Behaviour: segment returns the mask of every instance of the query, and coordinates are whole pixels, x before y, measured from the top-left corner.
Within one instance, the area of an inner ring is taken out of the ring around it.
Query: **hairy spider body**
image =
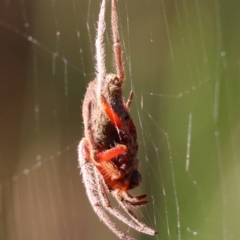
[[[121,239],[128,240],[134,240],[117,228],[116,224],[111,221],[105,211],[107,211],[130,227],[140,232],[151,235],[157,234],[157,232],[139,220],[131,208],[146,205],[148,202],[145,194],[134,197],[129,194],[128,190],[135,188],[141,181],[141,176],[138,170],[139,162],[137,158],[138,146],[136,129],[129,112],[130,107],[133,96],[133,91],[125,104],[122,93],[122,87],[124,79],[124,72],[122,56],[122,50],[118,30],[118,23],[115,0],[112,0],[111,20],[112,30],[114,59],[116,74],[107,74],[105,67],[104,40],[105,23],[104,19],[106,0],[102,0],[99,18],[96,41],[96,79],[90,82],[85,95],[82,108],[84,124],[84,138],[80,141],[78,149],[78,158],[84,183],[89,200],[94,210],[102,221]],[[131,221],[116,209],[112,207],[107,195],[107,193],[111,193],[120,205],[128,214],[131,218]]]
[[[136,129],[130,115],[127,107],[123,100],[122,93],[122,83],[115,74],[107,74],[101,92],[110,108],[110,111],[119,118],[118,122],[111,121],[105,109],[99,105],[97,98],[97,81],[95,80],[89,84],[83,103],[83,115],[85,130],[85,137],[90,140],[89,153],[93,154],[90,158],[95,160],[95,155],[119,145],[120,144],[126,146],[126,149],[119,155],[118,155],[110,161],[101,162],[100,164],[96,163],[96,166],[103,176],[110,190],[118,189],[119,192],[131,189],[139,185],[141,180],[141,176],[137,169],[138,169],[138,163],[137,154],[138,146]]]

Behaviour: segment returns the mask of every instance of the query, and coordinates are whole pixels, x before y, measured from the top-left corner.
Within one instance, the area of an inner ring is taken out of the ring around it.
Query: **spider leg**
[[[100,163],[109,161],[121,154],[127,151],[127,147],[125,145],[119,144],[117,146],[113,147],[110,149],[103,151],[99,153],[95,153],[95,155],[93,156],[91,156],[89,146],[90,145],[86,142],[84,147],[85,149],[86,154],[87,158],[88,159],[96,163]]]
[[[103,95],[101,95],[101,103],[103,104],[101,104],[104,110],[108,116],[112,124],[118,128],[118,129],[122,129],[123,126],[122,123],[121,119],[119,117],[114,111]]]
[[[112,124],[119,130],[123,130],[123,123],[122,121],[116,113],[112,108],[103,95],[101,95],[101,105],[103,109],[108,116]],[[130,118],[128,122],[129,126],[129,130],[131,134],[136,135],[136,129],[134,124],[131,118]],[[133,92],[131,91],[126,107],[130,106],[132,98],[133,98]]]
[[[123,63],[122,50],[122,46],[120,40],[118,28],[118,19],[115,0],[112,0],[111,17],[112,32],[113,44],[114,58],[115,66],[118,78],[122,81],[124,81],[124,76],[125,78]]]
[[[117,114],[115,112],[107,101],[107,100],[102,94],[101,96],[101,105],[103,108],[103,109],[108,116],[111,122],[118,130],[122,130],[123,128],[123,124],[121,120]],[[136,136],[136,129],[134,124],[131,118],[130,118],[128,122],[129,126],[129,131],[131,134]],[[127,101],[127,105],[128,103],[129,107],[133,96],[133,92],[131,92],[129,97],[130,100]]]
[[[108,116],[112,124],[119,130],[123,130],[123,124],[121,120],[117,114],[115,112],[107,101],[105,97],[102,94],[101,97],[101,105],[103,108],[103,109]],[[132,135],[136,135],[136,129],[134,124],[131,118],[130,118],[128,122],[129,126],[129,130]],[[128,105],[130,108],[131,101],[133,97],[133,92],[131,91],[129,98],[127,102],[127,105],[125,105],[128,109]]]
[[[145,194],[134,197],[130,195],[127,191],[126,191],[121,194],[122,200],[123,201],[131,205],[132,206],[143,206],[147,204],[148,202],[148,201],[144,199],[148,196]]]
[[[116,197],[116,199],[120,205],[129,215],[140,227],[144,229],[144,233],[151,235],[155,235],[158,233],[155,230],[147,226],[142,222],[141,222],[131,209],[131,207],[126,202],[122,201],[122,199],[118,197]]]
[[[94,178],[94,173],[93,169],[94,167],[92,163],[88,161],[87,156],[85,150],[85,139],[82,139],[79,144],[78,149],[78,157],[79,165],[81,169],[82,179],[83,177],[83,182],[85,186],[87,195],[91,205],[92,205],[93,209],[99,217],[102,222],[107,225],[109,229],[121,239],[124,240],[136,240],[132,238],[131,238],[124,233],[119,229],[116,226],[110,219],[106,213],[105,212],[102,205],[101,204],[101,200],[98,192],[96,188],[96,182]]]
[[[120,144],[107,150],[99,153],[97,155],[97,162],[99,163],[109,161],[121,154],[127,151],[127,147],[124,145]]]
[[[127,106],[125,107],[129,110],[130,109],[130,105],[131,105],[134,94],[135,93],[131,90],[131,91],[129,95],[128,99],[125,105]]]
[[[98,190],[103,207],[111,214],[124,223],[134,229],[139,232],[145,233],[150,235],[154,235],[154,230],[151,229],[152,231],[153,232],[149,231],[150,228],[143,224],[141,225],[135,223],[135,222],[128,219],[116,209],[112,207],[107,195],[108,188],[102,177],[99,172],[95,168],[95,174],[97,181]]]
[[[104,41],[104,34],[106,26],[105,21],[105,14],[106,4],[106,0],[102,0],[101,8],[100,9],[98,22],[97,33],[95,44],[96,49],[96,53],[95,57],[96,61],[96,67],[98,85],[97,94],[99,97],[101,93],[101,87],[104,79],[106,75],[105,60]]]

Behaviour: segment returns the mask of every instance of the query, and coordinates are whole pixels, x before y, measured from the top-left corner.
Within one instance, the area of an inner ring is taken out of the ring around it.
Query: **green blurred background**
[[[240,2],[223,0],[148,0],[118,0],[117,5],[120,22],[120,31],[124,49],[126,80],[124,88],[125,97],[132,88],[135,93],[131,113],[137,127],[140,147],[139,158],[141,162],[140,171],[143,176],[143,182],[132,194],[147,193],[150,202],[147,207],[136,211],[142,221],[157,229],[159,233],[155,238],[137,233],[113,219],[122,230],[137,239],[205,240],[240,239],[240,96],[240,13]],[[87,84],[94,78],[94,43],[100,0],[60,0],[56,1],[22,0],[20,1],[1,1],[0,6],[0,239],[6,240],[105,239],[117,239],[99,220],[88,202],[79,172],[76,148],[83,135],[81,106]],[[107,31],[105,36],[108,71],[113,71],[112,62],[109,3],[106,15]]]

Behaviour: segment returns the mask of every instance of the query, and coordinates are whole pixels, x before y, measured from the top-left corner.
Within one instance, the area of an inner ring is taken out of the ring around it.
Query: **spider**
[[[147,205],[146,194],[134,197],[129,194],[128,190],[135,188],[141,183],[141,175],[138,171],[139,162],[137,158],[138,145],[137,138],[137,133],[129,112],[133,96],[132,90],[126,103],[124,102],[122,94],[122,87],[124,80],[124,72],[122,52],[118,29],[118,19],[115,0],[111,0],[111,18],[114,58],[116,74],[107,74],[105,67],[104,36],[105,28],[105,16],[106,0],[102,0],[99,16],[96,41],[96,79],[90,82],[85,95],[82,109],[83,113],[85,137],[80,142],[78,148],[78,159],[87,195],[94,210],[99,217],[118,238],[126,240],[134,240],[120,230],[116,225],[109,217],[107,212],[111,214],[130,227],[140,232],[151,235],[157,235],[156,231],[149,227],[139,220],[132,210],[132,208]],[[112,194],[123,209],[127,212],[131,219],[126,218],[122,213],[112,206],[108,197],[108,193]]]

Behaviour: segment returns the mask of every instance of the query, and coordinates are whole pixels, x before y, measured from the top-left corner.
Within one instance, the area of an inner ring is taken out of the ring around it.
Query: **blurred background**
[[[158,230],[158,235],[153,237],[140,234],[113,218],[114,222],[125,232],[137,239],[201,240],[240,239],[240,61],[240,14],[240,2],[223,0],[147,0],[122,0],[117,2],[121,38],[123,45],[126,76],[124,95],[128,96],[130,89],[134,89],[135,95],[131,109],[131,114],[138,129],[140,170],[144,181],[132,194],[148,193],[149,205],[137,210],[136,213],[143,222]],[[87,85],[95,77],[94,60],[96,27],[101,0],[62,0],[54,1],[27,0],[7,1],[0,2],[0,240],[41,240],[118,239],[105,225],[101,223],[89,204],[81,178],[77,158],[77,144],[83,136],[81,106]],[[107,29],[105,37],[106,49],[106,63],[108,72],[113,72],[110,24],[110,2],[106,13]],[[114,206],[119,207],[111,197]]]

